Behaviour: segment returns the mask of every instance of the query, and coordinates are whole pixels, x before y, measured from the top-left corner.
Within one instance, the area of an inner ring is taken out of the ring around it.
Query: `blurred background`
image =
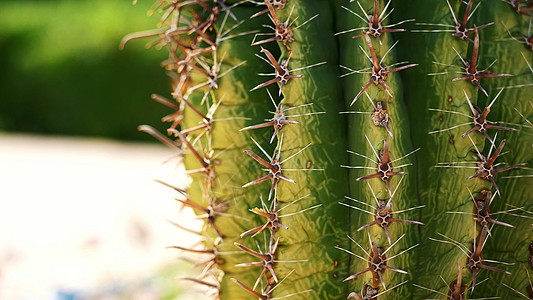
[[[191,212],[179,210],[172,190],[153,181],[158,179],[183,187],[186,181],[172,151],[156,142],[149,136],[136,130],[139,124],[149,124],[161,130],[160,118],[169,112],[163,106],[150,100],[150,93],[169,94],[169,81],[159,64],[166,57],[164,52],[145,48],[145,41],[132,41],[120,52],[118,46],[121,38],[129,33],[156,28],[157,16],[148,17],[146,13],[154,1],[140,1],[134,6],[130,0],[86,0],[10,1],[2,0],[0,7],[0,299],[200,299],[203,293],[188,289],[177,277],[189,274],[191,266],[181,261],[176,250],[164,249],[183,239],[193,244],[199,239],[170,225],[169,220],[193,228],[201,226]]]

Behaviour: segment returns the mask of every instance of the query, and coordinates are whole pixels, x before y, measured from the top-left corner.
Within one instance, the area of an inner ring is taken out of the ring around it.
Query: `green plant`
[[[519,42],[530,42],[518,33],[527,30],[532,4],[494,0],[461,2],[435,1],[359,1],[290,0],[259,3],[226,1],[182,1],[159,1],[155,7],[162,10],[161,29],[125,38],[155,37],[155,44],[167,47],[171,54],[164,64],[173,81],[173,101],[153,96],[174,110],[165,120],[173,122],[166,137],[145,126],[141,128],[183,153],[184,162],[194,180],[178,201],[205,216],[206,251],[213,257],[196,282],[212,288],[221,299],[272,299],[287,297],[306,299],[420,299],[428,296],[462,300],[471,297],[531,298],[530,271],[533,239],[527,217],[531,218],[531,172],[524,165],[533,159],[531,129],[531,52]],[[491,125],[511,128],[481,128],[485,118],[511,123]],[[490,215],[500,223],[490,223],[484,206],[507,213]],[[511,263],[497,270],[488,265],[491,259]],[[491,107],[485,113],[468,104]],[[450,24],[457,15],[457,27],[437,25]],[[263,42],[263,38],[277,37],[276,42]],[[271,72],[264,81],[256,74]],[[276,26],[270,29],[260,26],[274,22]],[[462,281],[455,289],[458,272]],[[498,174],[509,168],[508,177]],[[240,254],[223,254],[241,249]],[[271,35],[255,35],[258,30]],[[266,8],[263,14],[250,16]],[[443,28],[453,32],[435,32]],[[269,111],[276,110],[274,119]]]
[[[153,105],[145,98],[150,92],[167,92],[169,84],[157,65],[164,57],[164,52],[147,53],[142,44],[130,45],[127,52],[117,52],[117,40],[126,32],[148,27],[153,23],[149,18],[143,18],[144,10],[150,8],[151,3],[143,3],[133,8],[130,3],[122,1],[88,0],[75,1],[55,0],[51,1],[1,1],[0,6],[0,63],[2,70],[0,77],[1,98],[0,105],[0,131],[5,132],[94,136],[118,139],[135,139],[150,140],[149,136],[142,135],[130,129],[141,122],[157,123],[159,116],[165,112],[163,107]],[[115,118],[120,115],[131,117],[125,118]],[[127,21],[141,18],[134,23]],[[144,111],[142,115],[137,114],[139,110]],[[157,128],[164,128],[162,123]]]

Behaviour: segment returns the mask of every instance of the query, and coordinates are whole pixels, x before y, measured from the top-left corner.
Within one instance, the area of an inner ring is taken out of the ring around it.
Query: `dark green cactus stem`
[[[376,161],[378,159],[371,147],[378,151],[382,150],[386,139],[389,146],[390,161],[398,159],[414,150],[410,140],[408,118],[403,104],[402,85],[399,77],[401,72],[388,73],[386,83],[390,88],[391,97],[383,87],[372,83],[366,91],[372,102],[382,101],[390,117],[389,127],[393,137],[391,137],[385,128],[374,125],[369,115],[363,114],[349,114],[349,150],[362,154]],[[380,178],[358,181],[354,179],[376,173],[375,169],[351,169],[350,197],[373,206],[377,206],[369,186],[371,186],[378,199],[388,203],[390,197],[387,185]],[[392,200],[392,211],[398,211],[418,206],[419,202],[415,193],[414,171],[411,166],[392,170],[396,172],[407,171],[406,175],[391,176],[390,181],[391,190],[398,188]],[[352,209],[352,238],[368,251],[369,247],[368,234],[377,247],[386,249],[390,246],[384,228],[377,224],[358,232],[354,230],[375,220],[374,216],[359,210]],[[341,50],[341,64],[352,69],[357,70],[370,67],[371,63],[359,47],[365,50],[370,56],[370,51],[364,37],[350,38],[360,31],[349,34],[339,35]],[[370,74],[353,74],[342,79],[347,110],[352,111],[370,112],[375,110],[364,93],[353,105],[349,106],[361,89],[370,80]],[[391,241],[395,242],[404,234],[403,238],[387,252],[386,256],[391,257],[417,243],[417,225],[394,223],[389,223],[388,228]],[[337,9],[338,19],[337,32],[356,27],[362,23],[357,17],[340,7],[341,4],[359,13],[358,6],[340,3]],[[359,292],[364,285],[379,286],[379,291],[383,291],[382,283],[376,279],[375,273],[368,272],[351,282],[351,290]],[[387,266],[411,272],[407,266],[414,265],[416,261],[413,250],[386,262]],[[374,36],[371,40],[379,61],[394,43],[390,34],[383,34],[380,38],[382,46]],[[411,276],[384,269],[382,276],[388,288],[407,280]],[[359,156],[351,154],[349,165],[376,168],[376,164]],[[393,297],[408,297],[411,289],[410,285],[404,285],[390,294],[384,294],[380,298]],[[354,263],[351,268],[351,275],[368,267],[368,263],[354,257]],[[389,66],[404,59],[397,60],[394,48],[387,55],[381,65]],[[366,255],[351,241],[344,239],[342,243],[353,252],[365,257]],[[392,164],[393,167],[413,163],[413,155]],[[401,219],[418,219],[417,211],[396,216]],[[364,1],[360,3],[369,13],[373,12],[373,1]],[[374,212],[372,208],[353,202],[349,204]],[[399,187],[401,177],[404,177]],[[402,46],[400,41],[397,47]]]
[[[292,299],[467,299],[484,298],[517,299],[529,297],[533,236],[531,227],[533,186],[531,181],[533,92],[533,57],[527,37],[531,2],[514,1],[514,6],[499,0],[469,1],[391,1],[305,0],[271,1],[272,6],[259,16],[249,17],[268,7],[262,2],[194,1],[174,11],[173,6],[185,1],[158,1],[170,17],[163,22],[169,29],[151,33],[172,51],[165,65],[173,80],[176,120],[167,143],[184,151],[184,162],[193,179],[183,204],[206,216],[204,248],[212,255],[211,264],[196,280],[207,284],[221,299],[274,299],[288,296]],[[488,137],[477,129],[464,135],[475,123],[468,101],[480,109],[490,105],[489,124],[515,130],[486,129]],[[266,34],[276,18],[289,24],[289,35],[280,35],[280,41],[261,43],[274,35],[253,35],[259,31]],[[478,161],[495,153],[495,148],[504,143],[503,151],[492,163],[495,169],[515,166],[508,171],[482,174]],[[489,217],[498,221],[485,227],[474,219],[475,207],[473,196],[479,205],[492,199]],[[287,68],[292,77],[286,82],[261,85],[286,71],[274,70],[267,62],[284,64],[290,58]],[[274,130],[275,125],[253,126],[271,120],[276,109],[283,110],[287,121],[297,121]],[[475,67],[465,67],[477,56],[477,72],[490,75],[472,79]],[[453,34],[453,23],[451,9],[465,35]],[[454,292],[459,267],[462,286]],[[280,182],[254,180],[270,175]],[[268,215],[281,208],[279,220]],[[283,163],[272,167],[269,156]],[[283,224],[275,229],[269,219]],[[222,34],[235,37],[216,40]],[[270,252],[264,258],[255,251]],[[361,18],[376,21],[367,25]],[[220,62],[220,70],[211,66]],[[490,260],[506,262],[494,265]]]
[[[324,112],[326,113],[301,117],[297,119],[301,124],[284,126],[281,132],[283,139],[283,149],[282,156],[286,157],[309,145],[306,149],[285,164],[285,168],[303,170],[286,172],[287,175],[298,183],[280,182],[277,191],[279,203],[287,203],[309,194],[309,198],[295,203],[292,207],[292,211],[299,211],[316,204],[322,204],[320,208],[282,219],[283,224],[288,226],[290,230],[279,230],[280,248],[278,254],[279,260],[309,260],[305,263],[281,264],[276,265],[281,274],[287,274],[291,269],[296,270],[285,283],[283,289],[276,290],[272,296],[278,297],[311,289],[315,292],[300,295],[306,299],[325,299],[331,295],[346,295],[347,287],[341,282],[348,269],[349,258],[346,254],[333,248],[350,232],[348,212],[336,202],[348,193],[347,171],[337,168],[346,161],[346,119],[337,113],[344,107],[337,99],[341,99],[343,93],[337,88],[338,68],[337,46],[331,33],[334,25],[326,20],[334,19],[327,1],[313,0],[315,1],[291,1],[290,5],[278,13],[281,19],[285,21],[294,4],[293,19],[298,16],[298,21],[294,26],[300,24],[318,14],[318,18],[294,31],[294,42],[290,44],[292,51],[289,69],[297,69],[323,62],[327,64],[297,71],[293,74],[304,74],[304,78],[292,78],[282,92],[284,97],[280,104],[295,106],[309,104],[307,112]],[[251,95],[264,93],[263,89]],[[289,55],[283,50],[282,58]],[[280,49],[286,50],[281,44]]]
[[[473,239],[473,221],[469,215],[447,214],[451,211],[473,212],[473,204],[466,188],[470,189],[474,195],[484,187],[490,188],[490,183],[477,179],[465,179],[475,173],[475,169],[432,169],[438,162],[475,161],[472,144],[467,137],[460,136],[472,126],[464,126],[448,131],[427,136],[427,132],[448,128],[471,120],[459,115],[427,110],[433,108],[460,112],[471,115],[463,90],[467,93],[471,101],[482,109],[496,96],[500,87],[511,86],[532,81],[532,74],[528,69],[521,54],[522,52],[530,63],[533,57],[526,48],[508,38],[503,22],[507,27],[527,31],[527,20],[513,12],[509,5],[499,1],[484,1],[469,22],[469,27],[490,22],[495,24],[480,31],[480,69],[486,67],[497,58],[497,62],[491,68],[492,73],[515,74],[512,78],[483,79],[481,83],[488,93],[488,98],[469,82],[451,82],[452,78],[462,76],[457,74],[430,77],[407,72],[405,93],[410,114],[412,125],[412,134],[415,144],[425,150],[423,155],[417,155],[418,185],[418,195],[426,205],[421,218],[428,224],[422,228],[422,242],[430,237],[444,239],[435,233],[442,233],[469,247]],[[489,277],[491,282],[478,286],[471,298],[498,296],[510,300],[519,295],[496,282],[503,282],[527,295],[525,288],[528,284],[526,269],[532,271],[526,260],[530,257],[528,246],[533,240],[531,228],[528,223],[517,217],[500,214],[497,219],[514,225],[518,228],[509,228],[497,225],[491,230],[492,235],[483,250],[484,258],[511,263],[515,265],[491,265],[511,272],[513,276],[482,270],[478,275],[477,282]],[[399,48],[407,59],[420,61],[421,74],[447,71],[430,61],[436,61],[447,64],[461,64],[452,46],[463,56],[470,57],[473,45],[446,34],[426,33],[406,33],[406,37],[414,42],[410,48]],[[419,255],[417,283],[441,291],[446,291],[438,276],[442,275],[449,282],[457,276],[455,261],[465,266],[467,257],[455,247],[429,241],[422,244],[419,250],[428,255]],[[520,124],[527,124],[514,109],[531,113],[530,100],[533,96],[531,88],[506,88],[492,107],[488,120]],[[516,207],[524,207],[531,210],[531,182],[527,178],[503,179],[505,173],[495,176],[502,195],[496,197],[490,208],[492,212],[504,211]],[[524,162],[532,162],[531,129],[523,126],[519,132],[498,131],[497,147],[503,137],[507,138],[505,150],[510,152],[499,159],[511,165]],[[406,8],[407,0],[404,5],[399,5],[398,14],[412,13],[416,21],[451,24],[449,9],[444,1],[434,3],[420,2],[416,10]],[[469,134],[480,150],[487,154],[491,144],[478,132]],[[456,14],[464,11],[465,6],[454,2],[452,6]],[[471,271],[462,270],[466,279],[471,278]],[[510,171],[508,175],[524,174],[524,172]],[[436,265],[433,257],[439,257],[442,262]],[[488,134],[493,137],[497,130],[488,130]],[[422,297],[427,297],[427,293],[417,292]],[[478,235],[481,228],[476,224]]]

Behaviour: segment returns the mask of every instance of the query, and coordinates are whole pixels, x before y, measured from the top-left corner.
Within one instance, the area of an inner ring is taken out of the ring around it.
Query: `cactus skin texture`
[[[526,42],[531,16],[531,1],[474,0],[464,3],[453,0],[416,1],[393,0],[381,16],[388,2],[369,0],[296,0],[264,2],[208,1],[158,1],[154,9],[162,12],[161,30],[133,35],[126,38],[152,37],[171,52],[164,65],[172,78],[172,116],[164,119],[175,121],[165,137],[146,127],[141,127],[178,151],[192,178],[189,188],[178,197],[185,206],[206,217],[203,246],[193,250],[206,252],[210,260],[190,279],[219,299],[347,299],[498,299],[532,299],[531,274],[533,270],[532,198],[531,163],[533,159],[533,104],[533,55]],[[480,131],[461,136],[474,125],[467,99],[480,110],[492,103],[487,119],[518,130],[486,129],[494,145]],[[505,172],[493,174],[500,194],[490,180],[477,177],[479,154],[492,155],[505,138],[505,146],[493,164],[495,169],[518,165]],[[469,80],[451,80],[463,76],[461,56],[468,62],[479,50],[478,71],[490,66],[490,77],[478,80],[482,90]],[[504,223],[483,225],[473,219],[475,207],[472,196],[483,202],[482,191],[491,191],[490,217]],[[459,23],[468,9],[472,15],[466,22],[467,37],[463,40],[447,32],[431,32],[449,28],[437,24],[453,24],[452,11]],[[259,31],[272,34],[275,17],[290,24],[288,40],[260,43],[274,35],[254,35]],[[294,75],[281,88],[279,82],[255,88],[262,83],[284,74],[267,63],[269,53],[281,66],[289,58],[288,75]],[[300,124],[284,124],[273,136],[273,126],[246,128],[270,120],[276,108],[284,110],[286,119]],[[367,34],[369,25],[362,22],[377,9],[384,31],[378,38]],[[259,227],[277,206],[281,227]],[[385,74],[369,84],[374,54]],[[482,248],[474,279],[468,254]],[[277,153],[281,164],[281,175],[267,168]],[[386,226],[376,223],[376,207],[388,217]],[[222,64],[210,78],[203,73],[215,63]],[[387,126],[376,126],[373,121],[387,114]],[[253,184],[248,184],[269,174],[280,181],[274,184],[272,178]],[[376,170],[378,162],[393,168],[388,172]],[[448,286],[458,277],[459,267],[462,287]],[[269,258],[252,252],[275,250]],[[375,116],[379,104],[384,111]],[[504,271],[487,270],[484,265]],[[264,9],[265,13],[249,18]],[[237,22],[244,21],[228,32]]]

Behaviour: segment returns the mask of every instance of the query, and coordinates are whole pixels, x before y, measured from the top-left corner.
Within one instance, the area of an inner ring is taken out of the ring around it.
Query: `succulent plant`
[[[179,193],[178,201],[205,219],[203,247],[191,249],[175,246],[179,251],[200,253],[210,257],[198,272],[187,279],[203,286],[220,299],[430,299],[533,299],[533,288],[530,274],[533,270],[532,198],[533,188],[531,178],[533,93],[531,39],[533,1],[470,0],[398,1],[299,0],[249,1],[198,0],[158,0],[153,9],[161,14],[159,29],[127,36],[122,43],[138,38],[153,38],[149,45],[167,49],[170,57],[163,64],[173,84],[168,96],[153,95],[154,99],[172,109],[162,120],[171,123],[166,133],[159,133],[149,126],[140,127],[180,153],[193,182],[185,191],[165,182]]]

